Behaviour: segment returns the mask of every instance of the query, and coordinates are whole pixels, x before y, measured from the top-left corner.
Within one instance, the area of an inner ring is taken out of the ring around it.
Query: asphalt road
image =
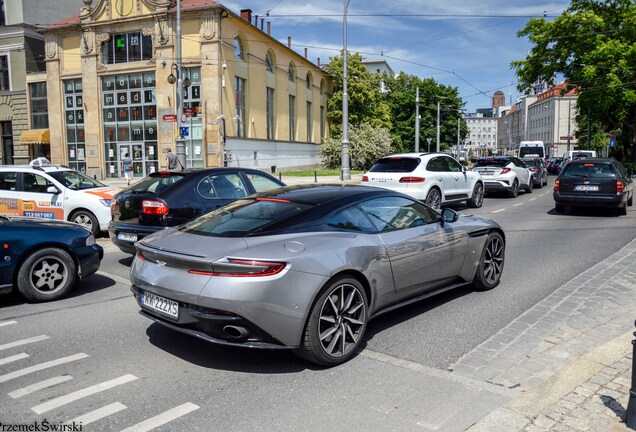
[[[100,272],[82,283],[70,298],[53,303],[32,305],[13,295],[0,298],[0,424],[22,424],[47,420],[53,425],[80,418],[86,430],[203,430],[249,431],[350,430],[387,430],[460,431],[515,395],[513,391],[458,376],[446,370],[448,366],[580,272],[613,254],[636,236],[636,211],[631,207],[627,217],[596,211],[560,215],[554,214],[550,188],[545,187],[515,198],[487,197],[481,210],[456,206],[458,210],[491,217],[503,225],[507,238],[505,272],[500,286],[484,294],[465,289],[445,294],[383,316],[370,323],[363,353],[344,365],[326,370],[303,362],[286,351],[243,350],[219,347],[167,330],[139,315],[127,283],[130,257],[120,252],[105,237],[99,240],[107,250]]]

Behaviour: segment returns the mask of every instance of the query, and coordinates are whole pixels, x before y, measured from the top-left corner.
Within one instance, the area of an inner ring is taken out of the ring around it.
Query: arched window
[[[274,73],[274,63],[271,52],[269,51],[267,51],[265,59],[266,71]]]
[[[320,94],[323,95],[324,93],[324,89],[325,83],[323,78],[320,83]]]
[[[289,66],[288,73],[288,77],[289,81],[294,82],[295,82],[296,74],[295,67],[293,63],[290,63]]]
[[[239,35],[234,36],[234,55],[236,59],[245,60],[245,53],[244,44]]]
[[[312,76],[310,72],[308,72],[306,78],[306,88],[310,90],[311,90],[313,84],[313,80]]]

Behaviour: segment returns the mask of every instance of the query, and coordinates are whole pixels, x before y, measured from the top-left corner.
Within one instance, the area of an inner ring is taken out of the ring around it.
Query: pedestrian
[[[129,153],[126,153],[124,157],[121,161],[122,162],[122,166],[126,180],[127,180],[127,184],[130,185],[130,181],[132,177],[132,160],[129,156]]]
[[[175,155],[169,147],[166,157],[166,165],[168,170],[172,170],[177,168],[177,158],[176,153]]]

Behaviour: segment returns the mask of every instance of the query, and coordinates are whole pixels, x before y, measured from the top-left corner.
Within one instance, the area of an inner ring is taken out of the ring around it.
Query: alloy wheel
[[[504,245],[502,239],[497,236],[495,237],[491,237],[485,247],[485,253],[483,267],[483,274],[487,282],[491,284],[497,282],[501,276],[503,270],[504,252]]]
[[[318,322],[318,331],[321,347],[327,355],[337,358],[349,355],[357,346],[365,328],[366,320],[366,306],[364,298],[358,287],[348,283],[344,283],[334,288],[324,301],[322,305]]]
[[[435,209],[439,209],[441,206],[441,195],[439,191],[434,188],[429,191],[429,192],[426,198],[426,204]]]
[[[47,256],[49,257],[44,257],[34,263],[31,267],[30,276],[33,287],[37,290],[48,295],[53,294],[61,290],[66,285],[69,275],[68,269],[62,261],[57,259],[58,258]]]

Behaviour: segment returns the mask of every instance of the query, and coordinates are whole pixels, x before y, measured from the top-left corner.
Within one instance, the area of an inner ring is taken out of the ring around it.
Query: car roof
[[[613,158],[590,157],[585,157],[587,158],[575,159],[570,162],[571,164],[590,163],[613,163],[617,161]]]
[[[401,196],[408,197],[401,193],[387,189],[363,185],[353,184],[317,184],[304,184],[281,187],[257,194],[256,197],[266,197],[287,200],[314,205],[320,205],[330,202],[334,202],[342,199],[352,202],[362,199],[368,196]]]
[[[441,152],[429,152],[431,153],[423,152],[424,153],[420,152],[421,153],[415,152],[412,152],[408,153],[400,153],[392,154],[385,156],[379,159],[381,159],[401,157],[420,158],[429,156],[442,155],[452,157],[452,156],[447,153]]]
[[[264,174],[269,174],[261,170],[255,168],[237,167],[212,167],[210,168],[188,168],[181,170],[161,170],[154,173],[149,174],[150,177],[170,174],[171,175],[182,175],[207,174],[212,173],[235,172],[256,172]]]
[[[76,171],[69,167],[61,165],[47,165],[36,167],[26,164],[22,165],[0,165],[0,170],[7,171],[37,171],[41,172],[70,171]]]

